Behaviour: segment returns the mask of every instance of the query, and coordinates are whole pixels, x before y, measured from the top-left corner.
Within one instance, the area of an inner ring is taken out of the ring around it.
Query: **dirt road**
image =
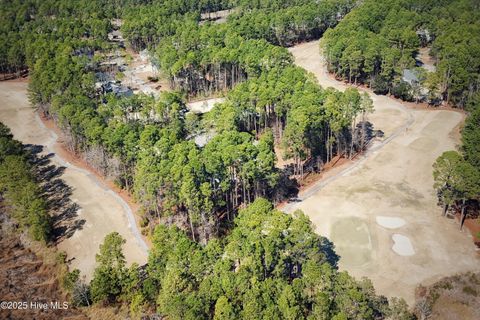
[[[301,208],[315,224],[318,233],[332,239],[340,256],[340,268],[359,278],[365,276],[372,280],[378,293],[388,296],[404,297],[409,304],[413,304],[415,287],[421,283],[430,284],[442,277],[470,270],[480,270],[480,258],[473,245],[469,233],[460,232],[458,224],[441,216],[441,209],[437,206],[435,193],[433,189],[432,164],[443,151],[455,149],[458,143],[458,126],[463,122],[463,115],[455,111],[411,109],[391,98],[370,93],[376,110],[369,118],[375,128],[385,132],[385,139],[373,146],[366,156],[339,171],[326,180],[317,183],[300,195],[300,202],[291,204],[285,208],[286,212]],[[291,48],[296,63],[316,75],[322,86],[343,90],[348,86],[329,77],[320,55],[319,42],[315,41]]]
[[[136,225],[131,210],[124,200],[97,179],[93,174],[66,161],[57,154],[51,160],[57,166],[67,167],[61,177],[73,189],[72,200],[79,205],[78,217],[85,220],[83,227],[68,238],[59,243],[58,248],[67,252],[72,268],[77,268],[90,280],[95,266],[95,256],[106,234],[115,231],[119,232],[126,240],[124,251],[128,264],[135,262],[143,265],[147,260],[147,246],[141,237]],[[15,138],[27,144],[43,145],[45,153],[55,153],[57,137],[54,132],[45,127],[27,99],[27,81],[2,81],[0,85],[0,121],[10,127]]]

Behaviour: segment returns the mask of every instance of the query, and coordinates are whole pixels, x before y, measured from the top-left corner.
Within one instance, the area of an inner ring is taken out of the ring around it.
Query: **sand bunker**
[[[414,248],[413,247],[409,238],[403,235],[398,234],[394,234],[392,237],[394,244],[391,249],[399,255],[404,256],[411,256],[415,254]]]
[[[404,226],[406,222],[402,219],[397,217],[395,217],[377,216],[376,219],[377,224],[385,228],[392,229],[400,228],[400,227]]]

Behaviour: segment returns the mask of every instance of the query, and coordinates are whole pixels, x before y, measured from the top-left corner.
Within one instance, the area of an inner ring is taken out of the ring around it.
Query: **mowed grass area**
[[[352,266],[360,266],[368,263],[371,259],[373,245],[370,233],[369,227],[365,220],[357,217],[341,218],[332,225],[330,236],[335,245],[337,253],[341,258],[342,263]],[[348,233],[348,237],[344,236]]]

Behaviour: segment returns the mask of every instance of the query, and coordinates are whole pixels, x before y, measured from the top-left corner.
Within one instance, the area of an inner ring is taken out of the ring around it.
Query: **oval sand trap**
[[[411,256],[415,254],[413,247],[409,238],[403,235],[398,234],[394,234],[392,237],[394,244],[392,248],[393,251],[402,256]]]
[[[401,227],[405,225],[405,220],[401,218],[395,217],[377,216],[376,219],[377,224],[385,228],[392,229],[400,228]]]

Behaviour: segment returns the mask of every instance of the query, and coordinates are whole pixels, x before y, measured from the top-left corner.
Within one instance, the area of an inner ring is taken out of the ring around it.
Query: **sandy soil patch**
[[[401,227],[405,225],[405,220],[401,218],[395,217],[376,216],[376,220],[377,224],[385,228],[392,229],[396,229]]]
[[[128,263],[136,262],[140,264],[147,263],[147,246],[140,236],[129,207],[123,199],[102,183],[91,173],[72,164],[55,154],[52,160],[54,165],[67,167],[61,177],[67,184],[73,188],[72,200],[80,206],[78,213],[79,217],[86,220],[83,229],[76,231],[71,237],[66,239],[58,245],[59,249],[66,251],[71,261],[71,267],[79,269],[90,280],[95,266],[95,256],[106,234],[115,231],[119,232],[126,240],[124,251]],[[44,146],[47,153],[55,150],[56,140],[56,135],[45,127],[29,103],[26,95],[27,82],[10,81],[8,82],[0,82],[0,120],[10,127],[15,137],[24,143]]]
[[[223,103],[225,100],[225,98],[210,98],[212,99],[207,99],[193,102],[187,103],[187,107],[190,111],[194,113],[201,114],[211,111],[215,105],[215,104],[219,103]]]
[[[415,254],[415,251],[411,242],[409,238],[403,235],[399,234],[395,234],[391,236],[393,241],[394,241],[394,245],[392,246],[392,250],[396,253],[401,256],[411,256]]]
[[[375,112],[369,117],[375,128],[385,132],[384,140],[374,145],[366,154],[351,165],[325,180],[320,181],[299,196],[300,202],[292,203],[282,209],[288,212],[301,208],[314,223],[319,234],[329,237],[334,242],[341,257],[339,263],[340,269],[348,271],[356,277],[366,276],[372,280],[378,293],[388,296],[404,297],[408,303],[413,304],[415,287],[421,283],[428,285],[445,276],[479,268],[480,258],[476,252],[468,232],[460,232],[455,221],[442,218],[433,187],[432,164],[442,152],[454,149],[459,142],[456,132],[464,117],[461,113],[445,110],[410,109],[400,102],[385,96],[379,96],[369,92],[374,102]],[[347,86],[328,75],[321,59],[318,40],[291,48],[296,63],[316,75],[321,85],[344,90]],[[355,223],[365,224],[372,242],[370,255],[363,255],[367,262],[360,265],[362,259],[346,257],[354,253],[345,251],[343,243],[358,241],[357,233],[338,232],[338,220],[358,218]],[[385,215],[387,213],[404,220],[402,235],[409,238],[416,254],[410,256],[400,256],[392,250],[392,231],[377,224],[376,217]]]
[[[427,70],[429,72],[435,72],[436,69],[435,64],[435,59],[431,57],[429,53],[431,48],[427,47],[423,48],[420,48],[417,56],[417,60],[421,62],[423,68]]]

